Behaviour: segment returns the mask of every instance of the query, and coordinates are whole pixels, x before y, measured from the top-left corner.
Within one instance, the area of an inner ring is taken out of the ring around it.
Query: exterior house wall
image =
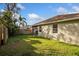
[[[52,29],[52,25],[45,25],[43,26],[42,27],[42,31],[40,32],[39,33],[40,36],[43,36],[48,38],[49,36],[50,34],[51,36]]]
[[[79,21],[75,21],[73,22],[72,20],[71,22],[67,22],[59,23],[58,28],[58,29],[57,39],[60,41],[73,44],[79,44]]]
[[[37,35],[40,36],[39,33],[39,27],[37,25],[36,27],[32,27],[32,31],[33,35]],[[37,32],[38,32],[38,33],[37,34]]]
[[[53,33],[53,24],[49,24],[51,25],[45,25],[41,26],[42,28],[42,32],[37,31],[40,33],[37,35],[42,36],[48,38],[55,38],[53,37],[57,38],[57,34],[59,33]],[[39,26],[38,25],[38,27],[39,27]]]
[[[41,26],[41,31],[40,33],[39,29],[40,30],[39,28],[40,26],[38,26],[38,32],[38,36],[41,36],[46,37],[47,33],[46,28],[47,30],[47,26]]]
[[[42,31],[40,33],[39,30],[39,25],[38,28],[38,36],[42,36],[48,38],[52,38],[56,40],[58,40],[62,42],[68,43],[75,44],[79,45],[79,21],[67,21],[69,22],[64,22],[58,23],[58,32],[57,33],[53,33],[53,24],[40,26],[42,27]]]

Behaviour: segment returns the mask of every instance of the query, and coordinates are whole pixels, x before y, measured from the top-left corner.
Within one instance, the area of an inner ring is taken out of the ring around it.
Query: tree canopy
[[[20,14],[17,12],[20,10],[19,6],[18,8],[16,3],[7,3],[5,4],[6,8],[4,10],[6,11],[2,12],[2,15],[0,17],[0,23],[4,25],[8,28],[9,35],[11,35],[15,34],[16,31],[19,27],[15,24],[17,21],[17,19],[13,18],[13,15],[16,13]],[[24,18],[21,17],[21,14],[18,20],[21,21],[23,21]]]

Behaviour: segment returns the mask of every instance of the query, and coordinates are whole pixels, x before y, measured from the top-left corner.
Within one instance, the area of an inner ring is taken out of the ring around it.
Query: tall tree
[[[19,6],[18,8],[16,3],[7,3],[6,2],[5,7],[6,5],[5,12],[1,13],[4,15],[0,17],[1,18],[0,21],[2,23],[8,28],[9,35],[11,35],[17,31],[14,31],[18,28],[15,23],[18,21],[16,20],[18,19],[13,18],[13,15],[16,13],[20,14],[17,12],[20,10]],[[20,17],[18,20],[21,21],[25,22],[22,20],[25,18]],[[14,15],[14,17],[15,17],[15,16]],[[22,24],[23,24],[23,23],[22,22]]]
[[[18,11],[21,10],[19,7],[18,8],[16,3],[7,3],[5,4],[6,6],[6,10],[11,11],[15,13],[16,13],[20,12]]]
[[[17,19],[13,18],[13,16],[16,12],[17,14],[20,9],[18,8],[16,3],[7,3],[5,4],[6,6],[5,12],[6,11],[3,15],[5,16],[3,17],[6,21],[7,19],[8,30],[10,31],[8,31],[11,36],[15,31],[16,27],[17,28],[15,23],[17,22]],[[8,14],[9,14],[9,15],[8,16]]]

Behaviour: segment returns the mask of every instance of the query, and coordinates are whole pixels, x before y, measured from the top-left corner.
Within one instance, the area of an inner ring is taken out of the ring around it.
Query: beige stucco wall
[[[51,38],[53,34],[52,31],[52,26],[54,25],[43,25],[42,28],[42,32],[38,32],[40,33],[37,35],[42,36],[47,38]],[[39,28],[39,27],[38,26],[38,28]]]
[[[59,23],[58,28],[58,32],[57,39],[59,39],[59,40],[67,43],[78,44],[79,44],[79,22],[74,22],[76,21],[72,22],[67,22]]]
[[[79,21],[67,21],[69,22],[64,22],[58,23],[58,32],[57,33],[53,33],[52,27],[53,29],[53,24],[47,25],[43,25],[42,28],[42,32],[38,32],[40,33],[37,35],[49,38],[52,38],[66,43],[77,44],[79,45]],[[39,27],[38,25],[38,29],[39,31]]]

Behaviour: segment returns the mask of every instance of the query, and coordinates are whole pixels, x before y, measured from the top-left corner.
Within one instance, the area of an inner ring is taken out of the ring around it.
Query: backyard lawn
[[[79,55],[79,46],[71,45],[59,42],[54,40],[50,40],[45,38],[35,37],[31,35],[20,35],[12,37],[11,36],[8,40],[8,43],[7,43],[1,47],[0,48],[0,55],[4,55],[9,56],[7,55],[13,56],[11,55],[18,56],[68,56]]]

